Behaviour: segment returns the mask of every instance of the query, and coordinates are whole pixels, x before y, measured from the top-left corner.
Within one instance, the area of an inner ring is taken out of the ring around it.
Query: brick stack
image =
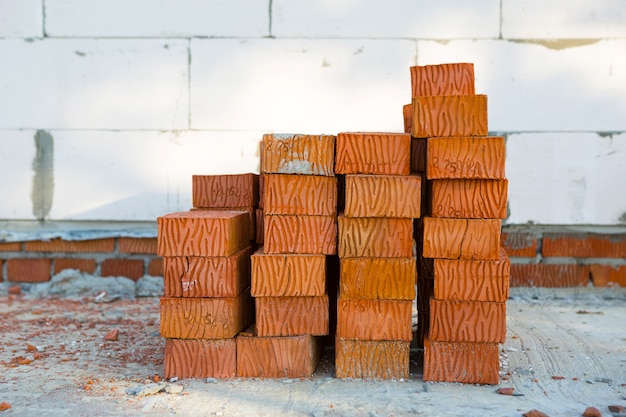
[[[339,232],[338,249],[340,269],[336,344],[336,377],[344,378],[406,379],[409,375],[409,353],[412,336],[412,305],[415,294],[416,262],[413,251],[413,218],[420,217],[420,204],[421,176],[410,176],[410,135],[387,133],[339,133],[337,139],[335,172],[345,176],[345,208],[338,218]]]
[[[226,378],[236,376],[236,345],[235,336],[250,324],[252,313],[252,305],[250,295],[250,256],[253,250],[253,214],[258,201],[258,176],[253,174],[193,177],[193,199],[194,209],[188,212],[169,214],[158,219],[158,254],[163,257],[164,295],[161,301],[161,335],[166,337],[165,364],[165,377],[194,378]]]
[[[329,300],[327,292],[327,255],[336,254],[337,212],[337,179],[334,175],[334,155],[335,137],[327,135],[286,135],[268,134],[263,137],[261,148],[262,198],[263,246],[252,255],[252,279],[251,292],[256,304],[256,325],[237,338],[237,372],[240,377],[306,377],[312,374],[319,361],[321,349],[319,337],[329,333]]]
[[[420,333],[424,338],[424,380],[456,382],[497,384],[499,379],[499,343],[504,343],[506,326],[505,302],[508,297],[510,263],[500,244],[501,219],[506,217],[507,181],[504,176],[505,150],[503,137],[487,137],[487,96],[475,94],[473,64],[448,64],[411,68],[413,101],[409,112],[413,119],[405,123],[418,143],[416,159],[424,162],[420,168],[425,168],[428,185],[428,215],[423,218],[417,234],[424,240],[418,290],[425,292],[419,296],[420,319],[425,319],[426,298],[430,295],[428,329],[422,320]]]

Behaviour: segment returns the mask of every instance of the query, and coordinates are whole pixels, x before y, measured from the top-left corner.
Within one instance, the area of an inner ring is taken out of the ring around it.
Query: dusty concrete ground
[[[8,295],[6,283],[0,289],[0,399],[12,406],[0,416],[145,416],[391,416],[416,415],[441,416],[519,416],[534,408],[553,416],[579,416],[589,406],[597,407],[604,415],[610,415],[608,405],[626,405],[626,289],[513,289],[508,305],[507,341],[502,347],[502,377],[499,386],[481,386],[422,382],[418,351],[413,353],[411,378],[407,381],[378,381],[340,380],[333,378],[332,358],[326,357],[312,378],[304,380],[187,380],[162,383],[164,341],[159,335],[159,297],[128,299],[128,293],[100,292],[74,294],[70,297],[37,299],[31,294]],[[498,395],[497,387],[514,387],[516,396]],[[165,388],[175,393],[160,392],[150,395],[135,395],[138,391]],[[118,341],[106,341],[104,336],[112,329],[119,329]]]

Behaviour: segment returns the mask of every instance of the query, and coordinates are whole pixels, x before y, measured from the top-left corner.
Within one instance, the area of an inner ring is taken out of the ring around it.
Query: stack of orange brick
[[[174,213],[158,218],[158,254],[163,257],[164,281],[164,295],[161,301],[161,335],[166,337],[165,366],[165,378],[226,378],[236,376],[236,345],[235,336],[249,325],[252,315],[252,305],[250,295],[250,256],[254,249],[254,242],[250,239],[254,235],[252,214],[258,202],[258,176],[253,174],[193,177],[193,201],[195,208],[188,212]]]
[[[507,182],[504,176],[505,150],[503,137],[488,137],[487,120],[487,97],[474,93],[474,73],[472,64],[447,64],[411,68],[412,96],[410,129],[412,135],[421,145],[421,158],[428,182],[428,216],[424,216],[419,232],[423,240],[424,276],[418,279],[422,284],[417,288],[426,291],[419,297],[420,307],[424,307],[427,295],[432,295],[429,302],[429,322],[424,341],[424,380],[496,384],[499,379],[499,343],[505,342],[506,318],[505,302],[508,297],[510,266],[508,257],[500,245],[501,219],[506,218]]]
[[[413,249],[413,219],[420,216],[421,176],[410,176],[410,135],[393,133],[339,133],[337,139],[335,172],[345,175],[345,209],[338,219],[339,229],[338,251],[340,262],[339,297],[337,303],[337,333],[335,347],[336,361],[336,376],[342,378],[405,379],[409,377],[409,354],[412,335],[412,307],[415,292],[416,261]]]
[[[266,134],[261,145],[262,201],[263,212],[264,246],[252,254],[252,281],[251,292],[256,304],[256,325],[237,339],[237,372],[240,377],[306,377],[311,375],[319,362],[321,351],[321,337],[329,333],[329,300],[327,292],[327,255],[336,254],[337,212],[337,179],[334,175],[334,155],[335,137],[327,135],[288,135]]]

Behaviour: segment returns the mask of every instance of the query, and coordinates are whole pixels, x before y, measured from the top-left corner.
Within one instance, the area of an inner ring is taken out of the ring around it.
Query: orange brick
[[[252,274],[251,296],[256,297],[314,296],[320,296],[326,294],[326,256],[310,254],[266,254],[261,247],[251,256]]]
[[[529,233],[510,232],[501,234],[501,243],[510,257],[531,257],[533,258],[537,256],[538,241],[537,237]]]
[[[118,239],[118,248],[119,252],[124,253],[156,254],[157,250],[157,238],[134,238],[122,237]]]
[[[429,382],[448,382],[478,384],[499,384],[499,347],[497,343],[473,343],[433,341],[426,339],[424,345],[424,367],[423,380]]]
[[[117,277],[121,276],[136,280],[140,278],[144,275],[144,261],[140,259],[125,259],[111,258],[104,260],[101,264],[101,276],[106,277],[114,276]]]
[[[334,176],[335,136],[328,135],[278,134],[264,134],[261,151],[262,173],[296,174],[311,175]]]
[[[248,291],[244,291],[236,297],[232,298],[175,298],[165,297],[161,298],[161,320],[160,329],[162,337],[182,339],[224,339],[233,338],[238,333],[249,325],[250,312],[249,305],[251,301]]]
[[[335,170],[337,174],[368,174],[391,175],[410,175],[410,152],[411,138],[409,134],[403,133],[374,133],[350,132],[348,133],[339,133],[337,137],[336,161]]]
[[[404,128],[404,132],[410,134],[412,130],[412,104],[407,104],[403,106],[403,114]]]
[[[568,287],[587,286],[590,281],[590,270],[588,265],[566,264],[511,264],[511,276],[510,285],[513,287]]]
[[[430,302],[429,340],[434,341],[467,342],[482,343],[504,343],[506,330],[506,306],[504,302],[455,301],[443,300],[437,300],[433,298]]]
[[[507,217],[507,202],[508,180],[484,180],[462,179],[443,179],[439,180],[432,180],[431,203],[430,213],[432,217],[456,218],[503,219]]]
[[[337,224],[335,216],[278,215],[264,215],[264,247],[265,253],[300,253],[332,255],[336,253],[336,244]]]
[[[353,300],[338,298],[337,337],[349,340],[400,340],[410,342],[412,338],[412,301],[400,300]]]
[[[225,175],[192,175],[192,201],[194,207],[213,208],[257,207],[259,199],[259,175],[249,173],[247,174]]]
[[[272,336],[284,336],[307,335],[321,336],[329,334],[329,300],[327,295],[311,297],[259,297],[255,299],[256,309],[256,330],[259,336],[263,337]]]
[[[546,234],[543,236],[542,255],[545,257],[577,257],[620,258],[626,258],[626,234],[618,234],[614,235],[604,234],[581,233],[577,234]]]
[[[424,227],[423,256],[427,258],[488,260],[498,260],[500,256],[500,240],[501,220],[491,219],[448,219],[425,217],[423,221]]]
[[[320,360],[322,349],[318,338],[308,335],[303,335],[284,337],[258,337],[250,333],[242,333],[237,338],[237,376],[245,378],[306,378],[312,375]]]
[[[3,242],[1,243],[0,244],[0,252],[17,252],[21,251],[22,246],[22,242]]]
[[[442,96],[475,95],[474,76],[474,68],[472,63],[452,63],[446,64],[419,66],[414,66],[410,67],[411,82],[412,90],[412,97],[421,96]]]
[[[421,177],[416,175],[410,176],[370,175],[345,175],[345,201],[344,216],[349,217],[383,217],[406,218],[419,218],[421,205]]]
[[[191,208],[190,211],[214,211],[218,212],[220,211],[239,212],[243,212],[247,214],[249,223],[251,225],[250,230],[250,234],[249,238],[251,241],[256,239],[256,209],[253,207],[236,207],[234,208]]]
[[[158,227],[158,256],[228,256],[248,246],[251,233],[251,227],[249,215],[243,212],[221,211],[214,211],[192,211],[168,214],[157,219]]]
[[[437,137],[486,136],[488,132],[488,122],[487,95],[458,95],[456,96],[425,96],[413,98],[413,124],[412,137]]]
[[[448,260],[434,259],[434,298],[442,300],[487,301],[505,302],[509,296],[510,260],[503,249],[499,261]]]
[[[264,245],[264,214],[262,209],[256,209],[255,214],[255,242],[259,245]]]
[[[253,248],[248,247],[232,255],[225,257],[163,257],[164,297],[235,297],[250,285],[250,256]]]
[[[62,271],[67,269],[71,269],[80,271],[88,274],[92,274],[96,271],[97,265],[95,259],[65,258],[56,258],[54,261],[54,274],[57,274]]]
[[[340,285],[339,294],[342,299],[382,299],[413,300],[416,295],[415,291],[416,273],[416,258],[346,258],[340,260]]]
[[[166,379],[175,378],[183,379],[190,378],[232,378],[236,376],[236,343],[235,339],[200,340],[196,339],[166,339],[165,346],[165,372],[164,376]]]
[[[33,241],[25,242],[25,251],[38,252],[114,252],[114,239],[112,238],[90,240],[74,241],[63,240],[58,238],[47,241]]]
[[[341,258],[360,257],[411,257],[413,252],[412,219],[382,218],[369,218],[347,217],[341,214],[338,218],[339,235],[338,246],[338,253]]]
[[[264,181],[264,214],[331,215],[337,215],[337,179],[332,177],[305,175],[266,174]]]
[[[411,172],[417,172],[422,173],[426,171],[427,145],[428,139],[424,138],[411,138]]]
[[[7,268],[7,280],[11,282],[25,282],[23,283],[33,282],[32,283],[49,281],[51,277],[51,266],[52,260],[44,258],[16,258],[6,260]]]
[[[159,257],[158,258],[154,258],[149,261],[148,268],[148,273],[146,273],[150,276],[158,276],[162,277],[164,276],[163,265],[163,258]]]
[[[597,264],[593,264],[589,266],[593,281],[593,286],[600,287],[615,286],[626,287],[626,265],[616,266]]]
[[[506,152],[504,138],[499,136],[486,136],[484,137],[445,137],[429,138],[427,142],[426,175],[428,179],[505,179],[505,156]]]
[[[338,339],[335,344],[336,378],[393,379],[393,380],[409,379],[409,366],[410,342],[402,341],[378,341],[344,340]]]

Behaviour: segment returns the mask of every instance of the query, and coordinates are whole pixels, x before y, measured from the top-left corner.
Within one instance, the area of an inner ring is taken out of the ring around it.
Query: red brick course
[[[545,257],[571,257],[582,258],[587,257],[610,258],[626,258],[626,234],[613,235],[605,234],[544,234],[542,245],[542,255]]]
[[[510,257],[528,257],[533,258],[537,256],[538,241],[537,237],[529,233],[519,233],[514,232],[510,233],[501,233],[501,243]]]
[[[160,258],[155,258],[150,260],[148,266],[148,270],[147,275],[152,276],[164,276],[163,263],[163,258],[159,257]]]
[[[84,273],[91,274],[95,273],[97,266],[95,259],[68,258],[56,258],[54,261],[54,274],[57,274],[62,271],[68,269],[72,269],[80,271]]]
[[[103,277],[116,276],[127,277],[136,280],[140,278],[144,275],[144,261],[140,259],[121,259],[111,258],[103,261],[101,265],[101,276]]]
[[[150,254],[157,254],[157,238],[136,238],[122,237],[118,239],[118,251],[121,253]]]
[[[72,241],[64,240],[58,238],[48,241],[30,241],[24,243],[24,250],[28,252],[109,252],[113,252],[115,248],[115,242],[113,238],[99,239],[92,240]]]
[[[9,242],[7,243],[0,243],[0,252],[17,252],[21,251],[22,246],[22,242]]]
[[[16,282],[33,283],[50,281],[51,275],[51,268],[52,260],[48,258],[16,258],[6,260],[7,266],[7,275],[6,279],[11,282]]]
[[[626,265],[616,266],[596,264],[589,265],[589,266],[594,286],[598,287],[615,286],[626,287]]]
[[[590,281],[590,270],[588,265],[570,264],[511,264],[511,287],[566,287],[587,286]]]

